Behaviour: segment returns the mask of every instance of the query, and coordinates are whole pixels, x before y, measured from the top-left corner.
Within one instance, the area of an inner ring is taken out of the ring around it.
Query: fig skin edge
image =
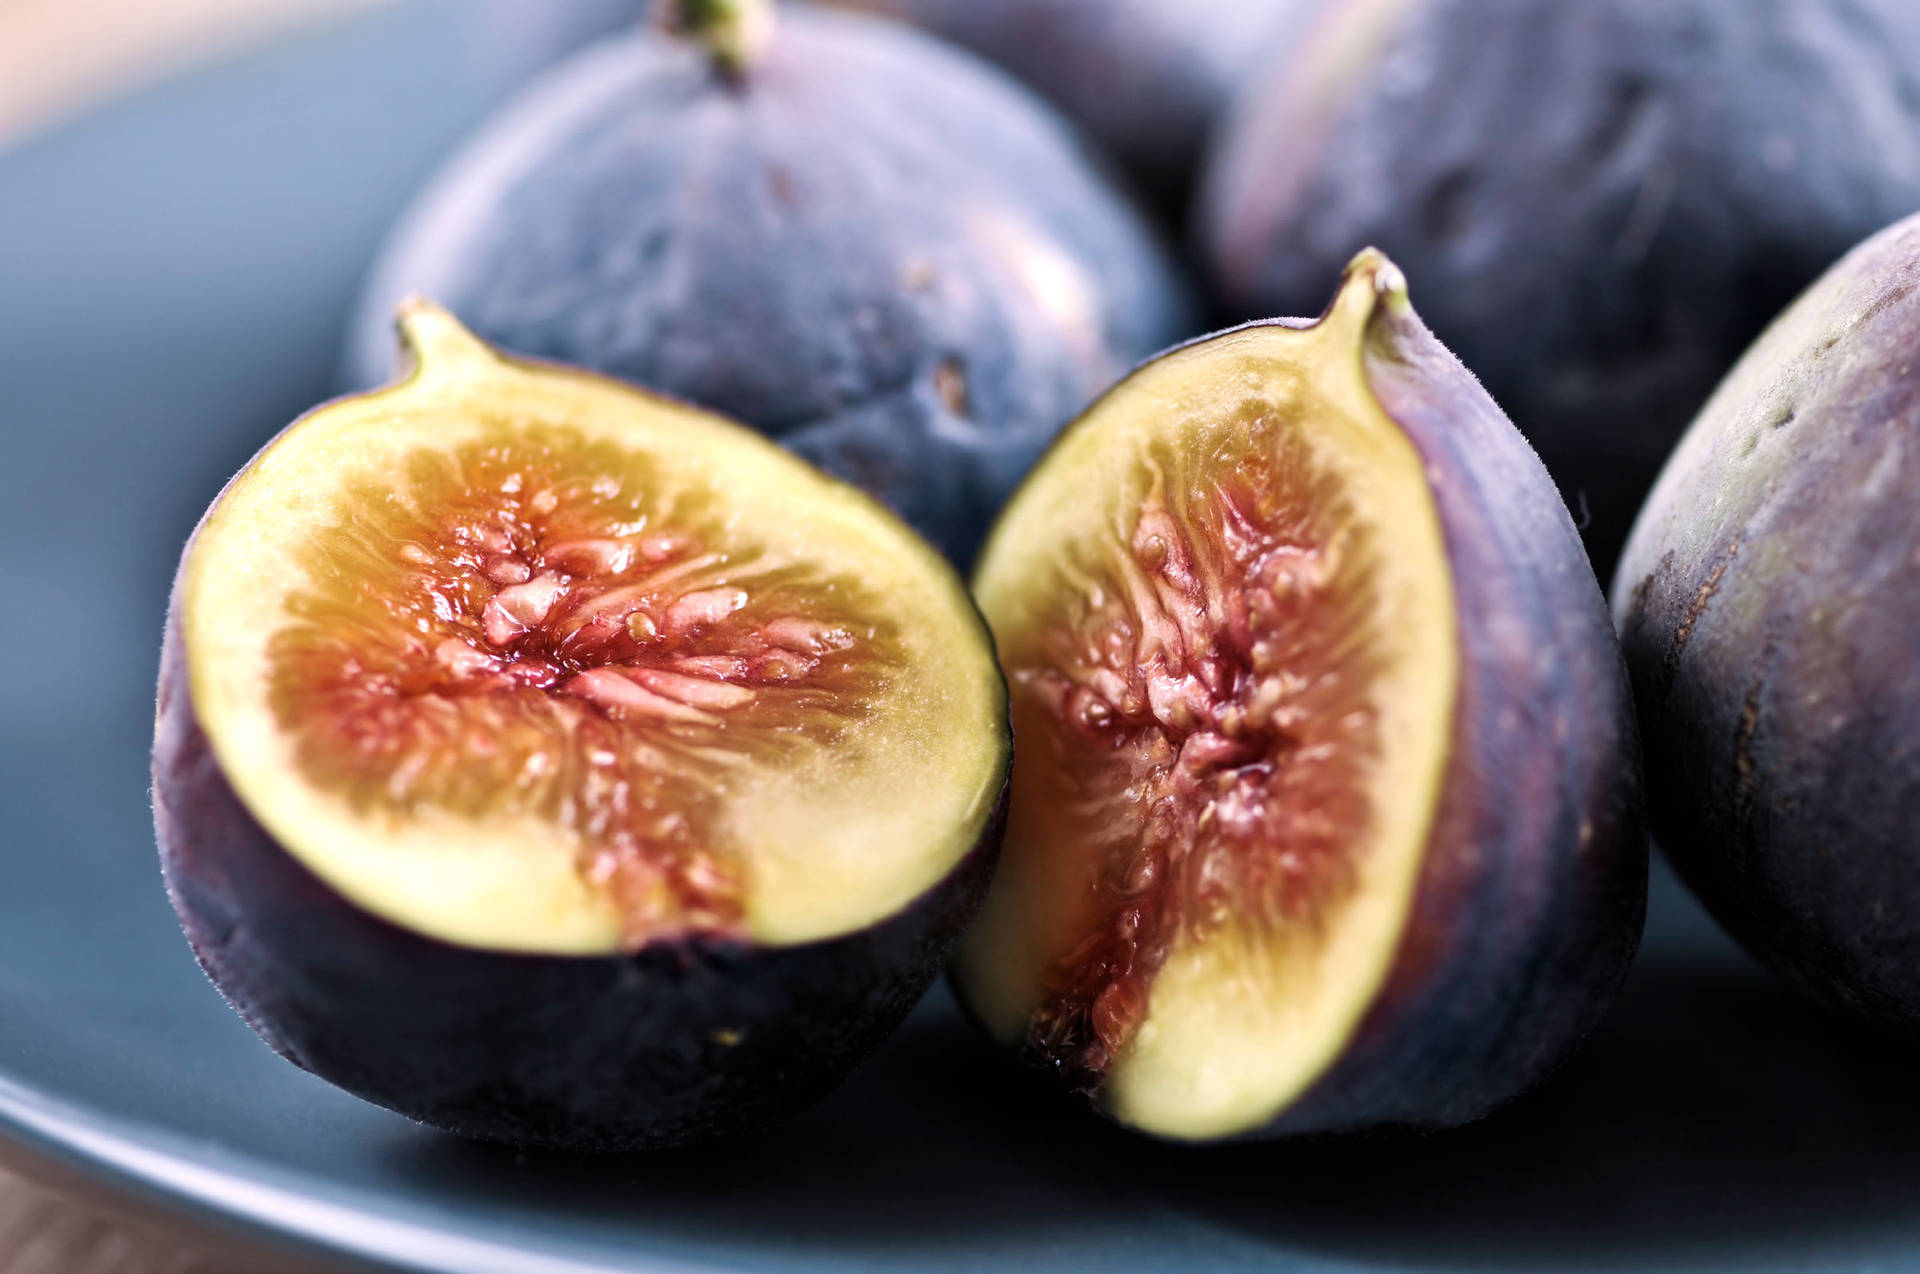
[[[943,878],[903,909],[862,930],[785,948],[702,935],[652,943],[634,953],[580,957],[490,950],[443,941],[383,919],[350,901],[281,846],[250,813],[221,771],[193,704],[180,611],[183,571],[204,525],[251,459],[210,504],[184,548],[170,595],[160,661],[151,775],[156,833],[165,888],[198,963],[230,1006],[277,1054],[351,1093],[424,1124],[478,1140],[559,1151],[618,1152],[666,1147],[742,1132],[802,1109],[835,1088],[917,1005],[983,898],[996,863],[1009,800],[1011,764],[979,838]],[[561,369],[657,400],[673,399],[568,366]],[[342,401],[337,398],[303,414],[260,448],[262,455],[290,430]],[[411,366],[387,393],[419,376],[421,350],[406,350]],[[514,366],[536,369],[560,365],[502,354]]]
[[[1577,1048],[1610,1006],[1637,950],[1645,917],[1648,862],[1638,744],[1626,671],[1579,533],[1546,468],[1477,380],[1413,313],[1398,269],[1369,252],[1353,268],[1373,271],[1379,300],[1362,354],[1367,380],[1385,414],[1400,427],[1425,461],[1453,575],[1461,656],[1453,745],[1412,909],[1389,976],[1343,1057],[1277,1126],[1278,1130],[1333,1130],[1363,1122],[1444,1127],[1475,1120],[1538,1084]]]
[[[1450,756],[1412,899],[1389,970],[1335,1062],[1269,1120],[1222,1140],[1261,1140],[1392,1127],[1438,1130],[1473,1122],[1537,1086],[1572,1055],[1610,1006],[1637,952],[1645,917],[1648,865],[1638,746],[1627,679],[1606,607],[1573,521],[1537,456],[1474,377],[1413,313],[1400,270],[1371,248],[1350,264],[1341,291],[1365,285],[1372,297],[1360,358],[1374,398],[1423,459],[1453,576],[1460,657]],[[1321,320],[1271,319],[1185,342],[1166,353],[1197,347],[1234,331],[1313,327]],[[986,1025],[950,974],[963,1009],[983,1031]],[[1107,396],[1127,393],[1124,379]]]

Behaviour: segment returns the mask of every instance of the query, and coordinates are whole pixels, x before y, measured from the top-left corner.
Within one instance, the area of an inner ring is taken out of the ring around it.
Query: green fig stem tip
[[[395,320],[402,349],[411,358],[417,372],[437,374],[479,362],[493,361],[493,351],[465,327],[447,310],[431,301],[415,296],[403,300],[397,308]]]
[[[1363,287],[1371,289],[1374,302],[1396,317],[1404,316],[1410,308],[1408,285],[1404,272],[1379,250],[1369,247],[1357,255],[1347,267],[1343,291],[1350,287]]]
[[[741,77],[756,64],[773,35],[774,0],[661,0],[662,20],[668,29],[703,43],[718,68],[731,77]]]

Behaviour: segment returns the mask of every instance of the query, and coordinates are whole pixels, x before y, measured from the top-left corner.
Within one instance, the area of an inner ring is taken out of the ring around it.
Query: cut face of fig
[[[236,862],[272,864],[421,943],[487,960],[514,951],[603,965],[658,949],[819,950],[927,911],[927,900],[956,887],[961,896],[913,923],[912,957],[897,967],[847,970],[850,1010],[880,977],[900,986],[871,1010],[884,1019],[924,985],[985,873],[962,866],[990,852],[1007,759],[1004,694],[979,617],[939,558],[873,502],[729,423],[578,372],[507,362],[432,307],[415,306],[404,321],[420,366],[400,387],[325,407],[282,434],[222,494],[195,535],[179,576],[155,770],[162,843],[190,931],[209,920],[198,886],[243,927],[285,899],[247,897]],[[266,968],[311,963],[314,951],[276,951],[262,961],[195,937],[217,981],[269,1035],[327,1020],[338,985],[248,987]],[[353,1059],[360,1092],[437,1123],[468,1124],[364,1076],[383,1065],[374,1055]],[[656,1141],[647,1112],[620,1112],[599,1138],[618,1145]],[[755,987],[759,1014],[798,1011],[769,985]],[[405,987],[407,970],[377,970],[366,956],[370,979]],[[301,1040],[275,1042],[322,1074]],[[736,958],[742,982],[779,979]],[[756,1023],[729,1019],[714,1029],[732,1039]],[[477,1072],[525,1059],[459,1060]]]
[[[1333,308],[1318,325],[1258,324],[1184,347],[1142,368],[1079,420],[1029,480],[992,534],[975,582],[1008,675],[1020,747],[1003,869],[955,967],[961,993],[988,1031],[1089,1095],[1123,1123],[1186,1139],[1385,1122],[1450,1123],[1479,1113],[1538,1077],[1538,1057],[1499,1059],[1475,1076],[1428,1074],[1433,996],[1453,993],[1455,1010],[1486,1027],[1541,990],[1523,953],[1564,948],[1579,1031],[1597,1014],[1634,943],[1644,872],[1617,660],[1566,513],[1510,426],[1411,315],[1397,270],[1373,254],[1358,261]],[[1507,711],[1500,761],[1579,775],[1550,789],[1558,817],[1503,820],[1513,777],[1474,749],[1489,699]],[[1543,589],[1545,614],[1526,617],[1543,639],[1561,638],[1562,677],[1496,666],[1521,658],[1479,591]],[[1461,881],[1474,874],[1508,888],[1539,875],[1578,933],[1551,932],[1552,914],[1500,915]],[[1433,962],[1458,925],[1512,930],[1474,960]],[[1550,1014],[1512,1023],[1556,1056],[1578,1032]],[[1392,399],[1379,366],[1402,373],[1432,355],[1408,410]],[[1582,817],[1607,838],[1596,880],[1577,861]],[[1531,544],[1464,534],[1466,520],[1530,530]],[[1447,504],[1492,497],[1510,505],[1493,516]],[[1493,837],[1459,839],[1469,806]],[[1427,436],[1432,414],[1458,435],[1442,449]]]
[[[1351,1027],[1382,975],[1409,898],[1445,758],[1456,679],[1450,588],[1437,516],[1412,444],[1361,400],[1351,360],[1313,365],[1290,385],[1274,376],[1271,330],[1255,330],[1167,360],[1136,380],[1108,429],[1078,431],[1049,461],[1100,499],[1027,497],[999,528],[978,592],[1001,637],[1023,756],[1010,826],[1015,844],[1062,847],[1044,858],[1019,852],[1005,868],[1030,934],[1037,980],[982,987],[987,1020],[1026,1021],[1030,1049],[1090,1086],[1106,1079],[1120,1113],[1190,1104],[1170,1117],[1208,1133],[1266,1091],[1299,1087]]]

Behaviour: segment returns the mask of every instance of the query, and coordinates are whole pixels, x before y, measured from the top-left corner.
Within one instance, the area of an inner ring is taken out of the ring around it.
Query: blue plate
[[[162,604],[179,544],[222,480],[280,425],[328,393],[352,289],[382,229],[436,158],[520,70],[473,35],[470,6],[447,0],[386,9],[159,88],[0,157],[0,810],[0,1146],[12,1162],[272,1254],[276,1270],[303,1256],[324,1268],[530,1274],[600,1271],[1330,1270],[1880,1270],[1920,1266],[1920,1067],[1799,1005],[1728,947],[1662,876],[1648,947],[1622,1002],[1581,1059],[1543,1092],[1482,1125],[1445,1137],[1277,1147],[1179,1148],[1133,1139],[1051,1099],[968,1034],[941,991],[838,1097],[758,1139],[694,1151],[609,1160],[522,1156],[447,1139],[337,1092],[270,1055],[196,971],[160,892],[144,777]]]

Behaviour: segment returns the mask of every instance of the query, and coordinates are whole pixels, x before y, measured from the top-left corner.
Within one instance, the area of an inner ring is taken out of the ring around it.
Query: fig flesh
[[[1910,636],[1920,612],[1920,459],[1911,443],[1920,405],[1914,374],[1920,327],[1920,218],[1908,218],[1862,244],[1783,314],[1742,360],[1682,441],[1638,521],[1614,585],[1614,605],[1646,741],[1652,826],[1663,850],[1709,910],[1749,951],[1816,999],[1902,1033],[1920,1032],[1920,862],[1912,851],[1911,813],[1920,803],[1920,670]]]
[[[1377,243],[1423,284],[1423,311],[1439,337],[1462,356],[1537,449],[1582,521],[1597,570],[1609,578],[1635,514],[1677,439],[1764,324],[1857,242],[1920,205],[1920,7],[1907,0],[1581,0],[1341,0],[1306,38],[1277,47],[1221,130],[1204,181],[1201,235],[1212,276],[1232,312],[1250,318],[1320,304],[1321,281],[1364,244]]]
[[[1551,481],[1496,406],[1412,314],[1398,269],[1371,252],[1355,261],[1333,306],[1318,324],[1260,323],[1186,345],[1138,369],[1071,427],[1012,502],[987,543],[974,584],[1007,670],[1020,742],[1003,866],[954,966],[959,994],[986,1029],[1132,1127],[1181,1139],[1464,1123],[1529,1087],[1571,1050],[1607,1006],[1637,943],[1647,881],[1633,737],[1623,674],[1597,587]]]
[[[408,293],[436,296],[485,339],[517,352],[589,367],[710,408],[746,423],[883,500],[957,561],[968,560],[995,511],[1058,428],[1133,362],[1192,332],[1189,287],[1147,224],[1046,104],[969,57],[901,25],[852,13],[788,6],[768,28],[766,0],[687,5],[679,34],[656,28],[602,44],[557,69],[483,128],[434,180],[396,230],[369,280],[349,354],[348,379],[357,387],[383,380],[392,361],[386,315]],[[732,11],[731,26],[693,11]]]
[[[588,374],[503,359],[434,306],[413,305],[402,322],[419,366],[397,387],[319,408],[269,443],[215,501],[181,559],[163,659],[154,765],[157,831],[170,892],[204,968],[250,1024],[287,1058],[361,1096],[454,1132],[519,1143],[606,1149],[665,1144],[744,1126],[818,1096],[899,1020],[930,982],[991,871],[1010,747],[1003,688],[984,628],[949,567],[874,502],[733,424]]]

